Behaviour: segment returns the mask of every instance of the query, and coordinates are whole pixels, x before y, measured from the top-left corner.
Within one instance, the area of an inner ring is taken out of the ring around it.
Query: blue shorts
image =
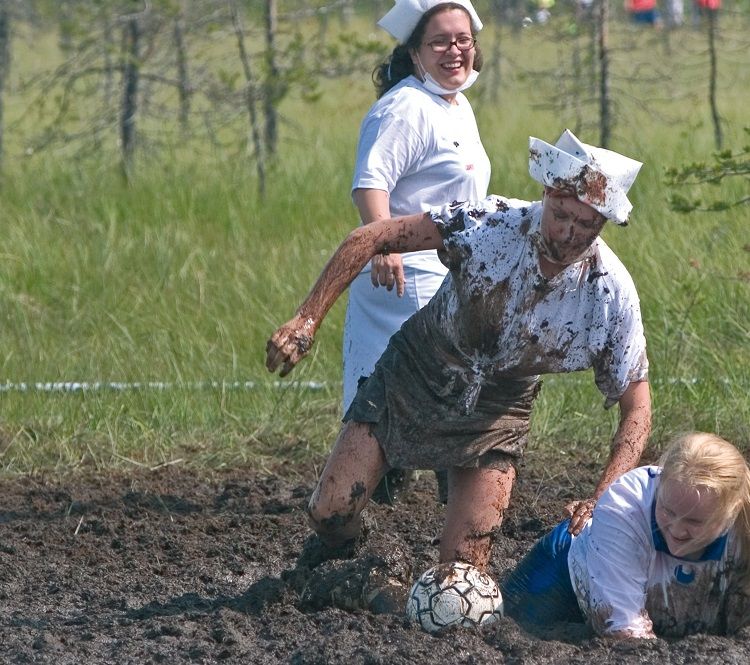
[[[658,10],[653,9],[631,13],[631,21],[635,23],[652,25],[658,22],[660,18]]]
[[[583,622],[584,618],[580,610],[571,583],[568,568],[568,554],[573,538],[568,532],[569,520],[565,520],[537,542],[501,586],[505,613],[520,622],[541,626],[556,622]]]

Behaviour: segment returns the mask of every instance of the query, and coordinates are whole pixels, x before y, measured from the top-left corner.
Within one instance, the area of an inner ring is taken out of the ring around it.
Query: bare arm
[[[372,222],[390,218],[389,197],[386,191],[375,189],[370,189],[358,188],[353,190],[352,196],[353,200],[359,211],[362,222],[366,225]]]
[[[569,532],[577,536],[591,515],[595,503],[614,480],[637,465],[651,431],[651,405],[649,384],[645,381],[638,381],[630,384],[619,400],[620,416],[619,426],[614,436],[608,461],[595,489],[593,496],[589,499],[572,503],[565,508],[571,516]]]
[[[385,286],[388,291],[392,290],[395,284],[397,294],[400,298],[403,294],[405,286],[403,263],[400,254],[377,254],[372,257],[371,264],[371,282],[375,287]],[[391,217],[389,205],[389,196],[386,191],[375,189],[356,188],[352,193],[353,200],[359,211],[361,219],[365,225],[375,221],[387,219]]]
[[[379,220],[358,228],[351,232],[327,263],[312,289],[291,320],[282,326],[272,335],[267,344],[266,366],[272,373],[281,365],[280,376],[285,376],[311,348],[315,334],[326,314],[355,277],[372,257],[377,253],[403,252],[443,248],[443,241],[437,228],[427,213],[421,213],[391,220]]]

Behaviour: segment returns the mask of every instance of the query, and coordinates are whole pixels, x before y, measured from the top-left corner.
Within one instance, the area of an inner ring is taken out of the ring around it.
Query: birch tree
[[[10,70],[11,40],[11,34],[10,30],[11,22],[11,16],[9,8],[9,0],[0,0],[0,167],[2,167],[4,151],[4,116],[5,94],[6,86]]]

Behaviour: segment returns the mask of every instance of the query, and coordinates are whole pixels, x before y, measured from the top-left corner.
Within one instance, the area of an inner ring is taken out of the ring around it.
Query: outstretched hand
[[[266,346],[266,367],[271,373],[281,366],[280,377],[286,376],[303,357],[308,353],[312,346],[316,329],[315,320],[297,315],[274,332]]]
[[[570,523],[568,527],[568,532],[575,536],[579,535],[584,526],[593,514],[593,510],[596,504],[596,500],[592,498],[583,500],[574,501],[566,505],[564,509],[564,517],[570,517]]]

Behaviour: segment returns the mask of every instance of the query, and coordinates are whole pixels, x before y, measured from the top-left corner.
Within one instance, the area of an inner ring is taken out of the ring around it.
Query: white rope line
[[[253,390],[266,388],[283,389],[298,389],[314,391],[324,390],[329,387],[340,386],[340,382],[336,384],[324,381],[276,381],[270,382],[240,381],[229,382],[223,381],[175,382],[155,381],[133,382],[86,382],[59,381],[55,382],[7,382],[0,384],[0,393],[22,392],[61,393],[93,392],[102,391],[164,391],[185,390],[189,391],[212,390],[230,391],[245,390]]]
[[[214,390],[227,391],[249,391],[261,389],[292,389],[312,391],[319,391],[331,388],[341,388],[342,382],[318,381],[277,381],[270,382],[256,381],[207,381],[185,382],[151,381],[127,382],[106,382],[102,381],[92,382],[59,381],[39,382],[10,382],[0,383],[0,393],[68,393],[112,391],[116,392],[139,391],[174,391],[178,390],[189,391]],[[690,378],[651,379],[651,383],[656,385],[663,384],[673,385],[677,384],[698,385],[707,381],[696,377]],[[720,377],[715,381],[724,385],[745,386],[748,382],[740,381],[733,381],[725,377]]]

